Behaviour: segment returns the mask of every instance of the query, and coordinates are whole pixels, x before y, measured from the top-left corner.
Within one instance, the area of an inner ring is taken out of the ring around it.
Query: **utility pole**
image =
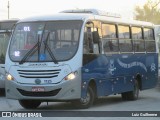
[[[8,2],[8,7],[7,5],[8,11],[8,20],[9,18],[9,10],[10,6],[9,5],[9,0]]]

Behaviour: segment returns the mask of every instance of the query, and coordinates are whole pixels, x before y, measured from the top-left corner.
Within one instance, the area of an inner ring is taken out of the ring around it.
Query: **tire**
[[[122,100],[128,100],[128,92],[123,93],[121,94]]]
[[[121,94],[123,100],[137,100],[139,96],[139,84],[137,80],[135,80],[134,88],[133,91],[127,92]]]
[[[23,108],[28,109],[36,109],[39,105],[40,107],[41,102],[40,101],[30,100],[19,100],[19,103]]]
[[[139,84],[137,80],[135,80],[134,90],[128,93],[128,99],[131,100],[137,100],[139,96]]]
[[[5,89],[4,88],[0,88],[0,96],[5,96]]]
[[[93,104],[94,100],[95,97],[93,96],[95,96],[93,91],[91,87],[89,87],[87,91],[87,95],[86,98],[82,98],[78,100],[72,101],[72,104],[76,107],[82,109],[87,109],[88,108]]]

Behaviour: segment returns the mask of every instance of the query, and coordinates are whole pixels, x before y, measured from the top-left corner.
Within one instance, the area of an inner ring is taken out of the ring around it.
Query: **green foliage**
[[[144,21],[151,22],[155,24],[160,24],[160,8],[157,6],[160,4],[160,0],[156,1],[158,0],[154,1],[152,0],[148,0],[147,3],[145,3],[143,7],[137,6],[135,8],[135,19],[138,20]]]

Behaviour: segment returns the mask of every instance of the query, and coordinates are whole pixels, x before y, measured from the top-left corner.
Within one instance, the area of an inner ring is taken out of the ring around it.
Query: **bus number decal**
[[[24,29],[24,31],[30,31],[30,27],[29,26],[25,26]]]

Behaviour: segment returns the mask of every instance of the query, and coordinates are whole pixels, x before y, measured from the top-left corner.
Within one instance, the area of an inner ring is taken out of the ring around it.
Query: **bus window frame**
[[[154,28],[148,27],[143,27],[143,39],[144,39],[145,43],[145,47],[146,53],[156,53],[157,50],[155,49],[157,49],[156,46],[155,33]],[[152,31],[153,39],[152,40],[150,39],[145,39],[144,37],[145,37],[144,33],[144,29],[151,29]],[[154,48],[155,48],[154,52],[151,52],[147,50],[146,45],[146,41],[151,41],[149,42],[154,41]]]
[[[101,25],[102,39],[101,37],[102,41],[102,49],[104,54],[119,54],[120,52],[119,45],[118,32],[117,24],[115,23],[110,22],[106,22],[102,21],[101,24]],[[115,53],[115,51],[105,52],[104,50],[103,39],[107,39],[116,40],[117,42],[118,47],[117,45],[118,49]],[[114,25],[115,27],[115,33],[116,37],[114,38],[104,38],[103,35],[103,30],[102,32],[103,28],[102,26],[103,24]]]
[[[145,41],[144,38],[143,27],[141,26],[133,26],[135,25],[131,26],[131,35],[133,35],[132,27],[139,28],[141,29],[141,33],[142,37],[141,39],[137,38],[139,39],[135,39],[132,38],[133,46],[134,53],[137,53],[135,54],[140,53],[146,53]],[[138,40],[143,40],[144,46],[144,51],[140,52],[135,51],[135,47],[134,44],[135,40],[137,41]]]
[[[133,45],[133,41],[131,35],[131,27],[130,29],[131,25],[129,24],[117,24],[117,31],[119,44],[119,53],[121,54],[125,53],[123,54],[133,54],[134,52]],[[128,40],[132,41],[131,42],[131,48],[132,46],[131,51],[121,51],[120,46],[120,41],[121,39]],[[122,26],[130,28],[129,29],[129,38],[120,38],[119,35],[120,34],[119,31],[119,26]]]
[[[102,21],[93,20],[89,20],[88,22],[87,20],[84,26],[84,31],[83,44],[83,54],[102,54],[103,48],[100,46],[102,46],[101,43],[102,35],[101,37],[102,31],[102,26],[101,28],[102,24],[101,25]],[[91,39],[91,43],[92,49],[90,49],[90,44],[89,46],[90,42],[88,45],[88,49],[89,48],[85,53],[84,45],[86,45],[84,43],[86,43],[86,37],[88,40],[89,37],[87,36],[92,36],[90,37]],[[94,38],[93,34],[95,34],[92,32],[98,32],[99,36],[99,42],[98,43],[94,43],[93,36]],[[97,50],[98,48],[97,53],[94,49],[95,44],[97,44]],[[98,27],[96,23],[96,22],[99,22],[98,24],[100,25]],[[90,28],[90,31],[87,31],[87,28]],[[87,24],[91,24],[89,25],[87,27]]]

